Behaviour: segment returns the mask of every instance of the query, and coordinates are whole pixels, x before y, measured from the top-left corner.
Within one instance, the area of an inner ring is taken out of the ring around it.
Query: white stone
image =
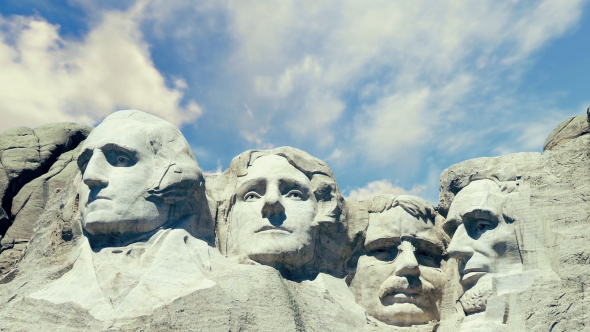
[[[364,244],[365,253],[359,258],[355,276],[350,286],[356,291],[358,301],[366,308],[368,314],[385,323],[398,326],[420,325],[439,320],[443,287],[445,280],[443,255],[448,241],[443,234],[442,229],[443,218],[437,214],[432,206],[421,198],[403,195],[397,196],[390,195],[375,197],[371,203],[369,221]]]

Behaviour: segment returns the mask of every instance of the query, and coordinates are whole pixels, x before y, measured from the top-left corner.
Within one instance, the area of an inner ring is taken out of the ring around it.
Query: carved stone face
[[[229,244],[240,254],[244,254],[253,260],[263,264],[274,266],[278,264],[285,264],[293,266],[302,266],[313,259],[315,236],[311,224],[315,216],[317,203],[308,177],[289,163],[286,158],[274,155],[257,158],[248,169],[248,175],[238,179],[236,190],[236,201],[231,213]]]
[[[91,235],[122,235],[139,234],[156,229],[167,221],[169,206],[152,200],[146,200],[147,190],[154,173],[154,155],[149,146],[149,141],[146,133],[145,124],[132,120],[113,120],[104,122],[95,128],[84,143],[78,162],[81,169],[83,178],[79,188],[80,199],[79,204],[84,229]]]
[[[453,201],[448,214],[448,220],[460,223],[452,239],[448,249],[448,254],[459,260],[459,266],[460,280],[465,292],[461,299],[465,312],[469,314],[484,310],[486,306],[487,299],[492,291],[492,277],[521,271],[522,265],[519,255],[513,224],[508,224],[504,218],[502,208],[506,197],[497,184],[490,180],[478,180],[470,184],[459,192]]]
[[[386,323],[399,326],[420,325],[439,318],[439,308],[444,277],[441,267],[442,244],[435,231],[433,221],[423,217],[415,217],[407,213],[402,207],[398,206],[377,214],[371,214],[366,236],[365,247],[367,253],[359,258],[355,277],[360,286],[362,304],[370,315]]]

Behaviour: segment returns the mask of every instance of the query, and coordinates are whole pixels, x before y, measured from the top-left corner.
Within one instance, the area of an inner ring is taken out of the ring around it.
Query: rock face
[[[14,128],[0,135],[0,146],[3,237],[0,258],[0,330],[119,331],[586,331],[590,308],[587,292],[590,281],[590,125],[586,116],[568,118],[548,137],[543,153],[519,153],[500,157],[472,159],[452,166],[441,173],[439,206],[435,208],[418,197],[385,195],[361,201],[344,200],[328,164],[304,152],[290,147],[246,151],[235,158],[224,174],[204,177],[181,131],[165,121],[139,111],[119,111],[108,117],[88,135],[91,129],[73,124],[48,125],[36,129]]]
[[[488,270],[474,283],[464,282],[449,292],[456,295],[449,297],[447,321],[441,323],[441,331],[472,330],[483,327],[513,331],[582,331],[587,329],[589,303],[583,286],[589,283],[590,263],[588,259],[590,210],[588,199],[590,195],[590,126],[586,116],[569,118],[559,125],[546,141],[544,153],[520,153],[494,158],[479,158],[455,164],[441,174],[439,210],[447,219],[446,227],[453,235],[448,254],[457,259],[459,267],[457,278],[469,278],[469,271]],[[477,227],[487,228],[490,222],[494,228],[478,234]],[[454,309],[457,299],[463,306]],[[485,239],[488,235],[494,239]]]
[[[32,235],[35,222],[42,213],[48,198],[50,194],[59,189],[65,188],[66,184],[78,171],[76,165],[70,165],[76,154],[74,150],[86,137],[92,128],[71,123],[60,123],[42,126],[34,129],[19,127],[8,130],[0,135],[0,197],[2,204],[0,208],[0,276],[8,272],[16,261],[20,259],[22,252]]]

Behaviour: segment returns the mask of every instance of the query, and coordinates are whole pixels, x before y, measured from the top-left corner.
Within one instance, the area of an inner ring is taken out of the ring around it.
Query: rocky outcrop
[[[74,150],[87,136],[92,128],[72,123],[60,123],[45,125],[34,129],[19,127],[10,129],[0,135],[0,197],[2,204],[0,211],[0,277],[8,272],[11,268],[20,258],[22,253],[33,233],[33,229],[36,221],[43,211],[49,197],[53,192],[64,188],[65,181],[76,174],[77,168],[74,164],[70,165],[75,158]]]
[[[574,139],[580,136],[585,135],[590,133],[590,118],[587,116],[575,116],[567,119],[558,125],[550,135],[544,144],[544,151],[550,150],[554,148],[558,145],[563,143],[569,140]]]
[[[590,263],[588,252],[590,244],[590,125],[586,116],[576,116],[568,119],[560,124],[547,139],[544,153],[520,153],[494,158],[478,158],[455,164],[441,173],[440,184],[439,211],[449,218],[449,210],[458,194],[471,183],[488,178],[499,184],[504,192],[511,192],[514,198],[512,206],[514,233],[517,239],[518,253],[523,266],[521,272],[497,278],[493,296],[488,300],[488,307],[485,311],[485,322],[489,327],[494,316],[501,323],[494,328],[510,331],[581,331],[587,328],[589,302],[585,287],[590,283]],[[464,330],[476,329],[478,319],[470,320],[470,316],[463,318],[456,313],[447,316],[448,321],[441,323],[440,331],[458,331],[461,325]],[[461,291],[460,286],[455,284],[455,289],[447,292],[457,294],[449,302],[446,309],[452,312]],[[451,218],[446,226],[453,234],[457,226]],[[502,280],[509,282],[511,290],[500,291]]]
[[[49,125],[35,129],[15,128],[0,135],[0,192],[3,198],[0,264],[0,330],[15,331],[46,330],[75,331],[423,331],[585,331],[588,327],[590,299],[587,295],[590,272],[590,115],[569,118],[558,126],[545,142],[543,153],[517,153],[499,157],[467,160],[442,171],[438,207],[412,196],[382,195],[362,201],[345,200],[327,163],[291,147],[247,151],[237,156],[224,174],[204,177],[179,129],[138,111],[125,111],[110,116],[80,145],[91,129],[73,124]],[[90,234],[88,223],[97,223],[103,234]],[[141,214],[150,203],[157,207],[151,215]],[[123,226],[116,228],[105,227],[106,219]],[[134,236],[122,237],[123,229]],[[118,206],[128,207],[111,213]]]

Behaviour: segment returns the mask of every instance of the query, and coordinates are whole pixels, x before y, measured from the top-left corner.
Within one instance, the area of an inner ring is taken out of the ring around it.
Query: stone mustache
[[[576,282],[584,284],[590,270],[562,253],[565,238],[570,238],[570,251],[584,254],[590,234],[582,225],[590,219],[590,205],[583,198],[590,196],[589,127],[586,117],[573,117],[561,124],[545,143],[545,153],[525,153],[470,160],[450,167],[441,174],[439,206],[435,207],[418,197],[406,195],[380,195],[357,201],[344,199],[329,165],[305,152],[291,147],[247,151],[234,158],[226,171],[217,175],[203,175],[187,141],[176,127],[166,121],[140,111],[117,111],[92,130],[85,140],[71,150],[60,171],[71,175],[69,181],[48,196],[36,219],[23,226],[16,222],[20,211],[26,211],[26,202],[17,212],[8,233],[17,226],[30,229],[26,249],[16,254],[3,238],[0,260],[9,252],[12,262],[0,278],[0,298],[5,304],[0,310],[0,327],[28,330],[47,324],[59,330],[228,330],[317,331],[520,331],[569,324],[567,309],[556,319],[551,306],[562,299],[574,301],[579,295]],[[571,312],[585,314],[583,299]]]

